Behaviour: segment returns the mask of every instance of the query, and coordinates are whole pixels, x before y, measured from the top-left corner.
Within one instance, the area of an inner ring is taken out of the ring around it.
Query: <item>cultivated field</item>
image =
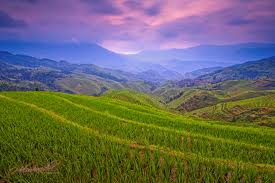
[[[255,121],[259,124],[270,126],[275,126],[275,120],[274,116],[275,112],[275,94],[268,94],[265,96],[261,96],[242,100],[227,102],[220,103],[215,105],[199,109],[191,112],[193,115],[197,115],[205,118],[221,120],[236,121],[251,122]]]
[[[23,182],[159,182],[275,182],[275,129],[264,127],[236,125],[232,124],[197,120],[168,112],[155,107],[145,98],[140,97],[139,106],[124,98],[130,95],[123,95],[123,100],[119,97],[114,99],[113,94],[102,97],[92,97],[50,92],[5,92],[0,94],[0,181]],[[242,105],[250,105],[249,102]]]

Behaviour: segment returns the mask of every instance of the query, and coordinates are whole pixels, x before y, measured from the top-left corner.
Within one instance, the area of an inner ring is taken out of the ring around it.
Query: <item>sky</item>
[[[121,53],[134,53],[142,50],[182,48],[204,44],[231,44],[247,42],[275,42],[275,0],[0,0],[0,39],[9,39],[59,43],[63,42],[86,43],[96,43],[110,50]]]

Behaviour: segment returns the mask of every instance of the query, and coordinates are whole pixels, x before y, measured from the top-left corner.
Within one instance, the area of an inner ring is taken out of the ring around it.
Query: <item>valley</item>
[[[275,82],[274,78],[275,68],[275,58],[273,57],[248,62],[223,68],[218,68],[213,70],[209,69],[194,71],[193,74],[203,73],[194,78],[191,72],[189,78],[182,78],[174,74],[173,78],[179,78],[176,80],[163,79],[160,75],[151,70],[145,72],[133,73],[117,70],[102,68],[92,64],[74,64],[64,61],[57,61],[46,59],[40,59],[29,56],[12,54],[8,52],[0,52],[1,65],[0,82],[0,91],[52,91],[95,96],[100,96],[108,93],[111,95],[112,91],[119,91],[127,97],[133,93],[140,92],[139,96],[146,96],[147,100],[151,98],[156,101],[167,110],[185,115],[203,118],[209,120],[218,120],[236,122],[250,122],[271,127],[274,127],[274,105],[254,105],[243,107],[241,104],[247,100],[255,101],[255,103],[263,97],[269,97],[274,101]],[[230,110],[226,107],[230,104]],[[139,102],[135,98],[134,101]],[[215,110],[221,108],[223,110]]]
[[[0,183],[275,183],[275,10],[275,0],[102,0],[0,0]]]
[[[108,182],[112,181],[123,182],[216,182],[272,182],[275,178],[275,140],[275,102],[274,57],[218,69],[204,75],[176,80],[167,80],[155,79],[149,70],[145,75],[131,73],[123,71],[103,68],[90,64],[73,64],[63,61],[59,62],[47,59],[38,59],[33,57],[2,52],[0,56],[1,60],[0,77],[0,114],[0,181],[17,182],[21,180],[33,182],[58,182],[58,180],[80,182]],[[193,73],[203,72],[199,70]]]
[[[151,70],[136,73],[104,68],[91,64],[73,64],[66,61],[57,61],[4,52],[0,52],[0,156],[0,181],[9,182],[57,182],[61,179],[65,182],[226,182],[271,182],[275,180],[275,130],[275,98],[274,57],[267,58],[222,68],[208,68],[196,70],[185,75],[171,75],[164,70],[155,71]],[[165,74],[177,79],[166,79]]]

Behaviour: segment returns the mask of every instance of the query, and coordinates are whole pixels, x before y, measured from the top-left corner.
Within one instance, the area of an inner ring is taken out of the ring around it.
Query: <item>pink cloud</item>
[[[217,0],[199,0],[195,1],[185,0],[159,0],[155,1],[151,0],[146,1],[134,0],[103,0],[99,1],[91,0],[50,0],[46,1],[42,0],[0,0],[1,6],[0,10],[16,20],[21,20],[28,26],[2,30],[0,27],[0,32],[3,35],[2,39],[7,35],[13,35],[16,33],[18,39],[28,39],[44,41],[60,41],[77,40],[80,42],[95,42],[113,50],[121,52],[133,52],[145,49],[155,49],[164,48],[183,47],[209,43],[220,44],[243,42],[270,42],[275,41],[275,36],[271,33],[275,31],[275,0],[227,0],[223,1]]]

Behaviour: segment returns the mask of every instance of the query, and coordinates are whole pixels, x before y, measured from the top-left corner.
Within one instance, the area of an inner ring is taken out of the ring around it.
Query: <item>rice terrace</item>
[[[0,0],[0,183],[156,183],[275,183],[275,10],[275,0],[46,0]]]
[[[206,182],[272,182],[275,177],[275,134],[273,129],[251,126],[251,127],[229,124],[223,124],[213,121],[201,121],[183,117],[177,114],[169,113],[145,102],[139,105],[123,100],[105,97],[94,97],[48,92],[4,92],[0,94],[1,106],[1,177],[14,182],[22,181],[53,182],[58,180],[78,182],[98,181],[103,182]]]

